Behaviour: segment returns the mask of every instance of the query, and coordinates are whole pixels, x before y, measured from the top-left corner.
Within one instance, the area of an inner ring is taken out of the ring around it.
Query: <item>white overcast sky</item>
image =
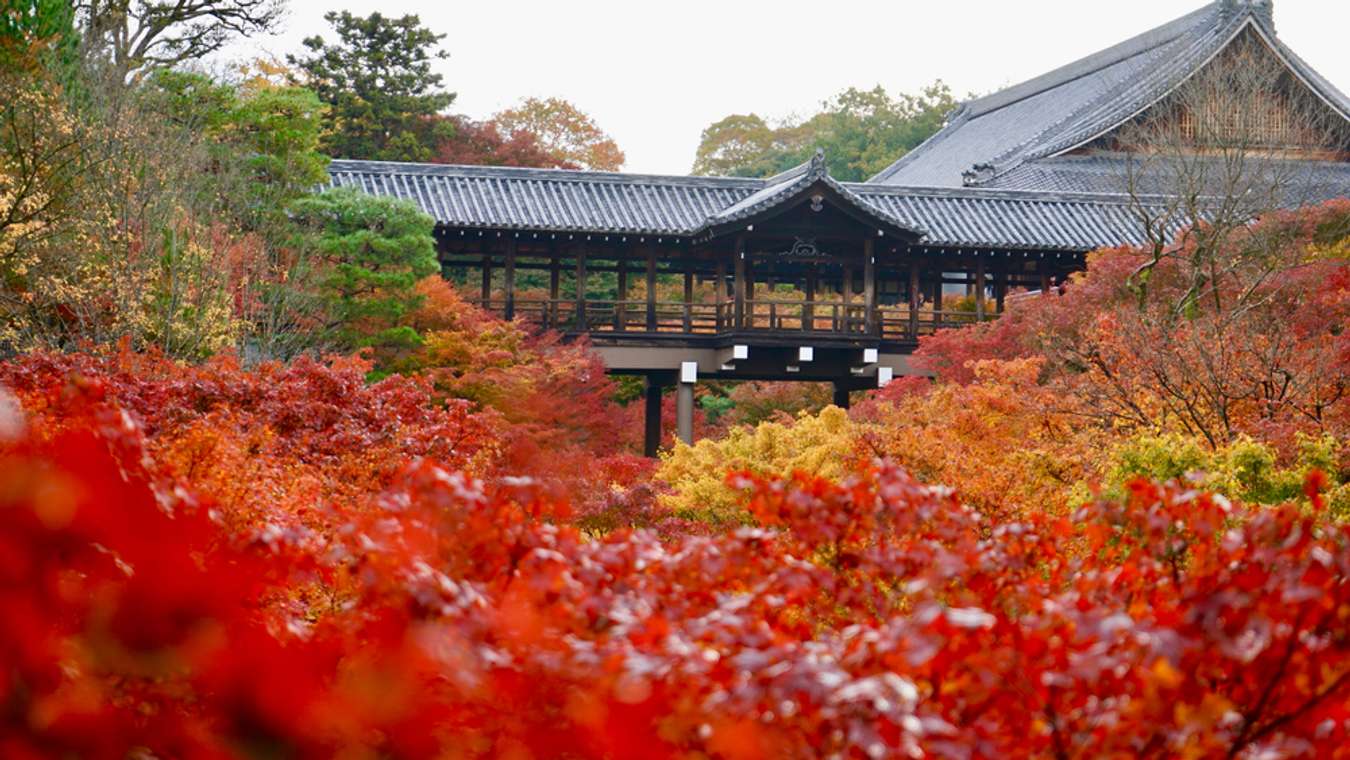
[[[451,58],[437,63],[449,89],[459,94],[451,110],[481,119],[527,96],[558,96],[577,104],[614,137],[627,156],[626,172],[681,174],[689,171],[702,128],[728,114],[753,112],[770,119],[812,111],[821,100],[849,86],[911,92],[941,77],[959,95],[985,93],[1034,76],[1140,33],[1201,6],[1204,0],[890,0],[886,2],[855,0],[688,0],[658,3],[647,0],[478,0],[472,3],[423,0],[290,0],[283,33],[229,50],[231,58],[260,51],[280,56],[300,49],[302,38],[316,33],[335,38],[322,18],[325,11],[345,9],[363,15],[377,10],[387,15],[418,14],[425,25],[446,36],[443,44]],[[1350,91],[1350,58],[1345,30],[1350,29],[1350,0],[1275,0],[1276,26],[1283,40],[1343,91]]]

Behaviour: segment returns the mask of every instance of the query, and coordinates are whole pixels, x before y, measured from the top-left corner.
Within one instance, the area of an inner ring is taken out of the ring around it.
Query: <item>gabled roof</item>
[[[812,196],[826,197],[845,213],[861,222],[874,225],[912,240],[922,237],[923,231],[893,216],[885,210],[869,203],[829,175],[823,150],[818,150],[809,161],[765,180],[762,187],[727,207],[710,215],[699,231],[708,235],[719,234],[730,229],[777,213],[802,202]]]
[[[1114,130],[1168,95],[1203,67],[1240,34],[1248,30],[1260,36],[1283,63],[1331,108],[1350,121],[1350,100],[1280,42],[1274,31],[1269,0],[1219,0],[1172,22],[1032,80],[964,104],[936,135],[868,181],[872,183],[949,187],[988,183],[1029,163],[1060,155]]]
[[[338,160],[329,164],[330,184],[413,201],[447,230],[517,230],[541,234],[662,236],[691,239],[706,235],[712,225],[740,222],[795,196],[806,176],[815,176],[805,187],[827,187],[873,219],[892,220],[893,227],[922,232],[918,245],[983,249],[1082,252],[1101,247],[1142,242],[1127,196],[1089,195],[964,188],[913,188],[838,182],[831,177],[798,173],[802,167],[769,179],[666,176],[595,172]]]

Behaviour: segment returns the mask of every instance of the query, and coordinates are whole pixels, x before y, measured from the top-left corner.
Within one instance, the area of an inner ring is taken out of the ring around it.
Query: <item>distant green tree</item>
[[[344,187],[299,200],[290,209],[310,237],[304,246],[312,251],[323,271],[321,291],[329,303],[334,341],[345,348],[372,347],[402,347],[420,344],[420,336],[405,321],[405,317],[422,303],[414,288],[418,280],[439,270],[432,233],[434,221],[408,201],[372,196]]]
[[[325,181],[328,158],[319,150],[324,106],[313,92],[299,87],[273,87],[241,88],[214,80],[205,74],[163,68],[152,73],[139,90],[142,105],[153,115],[184,129],[202,134],[214,143],[220,161],[243,165],[237,188],[241,221],[247,229],[256,229],[264,218],[273,219],[283,215],[287,203],[312,191]]]
[[[823,149],[833,175],[840,180],[860,181],[876,174],[939,130],[957,103],[947,85],[939,81],[917,93],[892,97],[881,86],[868,90],[849,89],[824,102],[820,112],[803,121],[786,122],[774,129],[756,114],[729,116],[704,130],[692,171],[697,174],[767,177],[807,161],[817,148]]]
[[[781,146],[775,143],[782,135],[756,114],[730,115],[703,130],[692,170],[694,174],[728,176],[769,176],[777,171]]]
[[[442,77],[431,70],[432,62],[449,56],[437,47],[443,37],[422,26],[416,14],[390,19],[377,12],[363,19],[345,11],[327,13],[324,18],[333,25],[340,41],[330,45],[319,35],[303,40],[311,56],[288,56],[288,62],[303,72],[303,83],[315,91],[329,108],[324,147],[329,155],[340,158],[421,161],[429,160],[440,143],[453,134],[453,122],[435,117],[453,102],[455,95],[442,89]]]

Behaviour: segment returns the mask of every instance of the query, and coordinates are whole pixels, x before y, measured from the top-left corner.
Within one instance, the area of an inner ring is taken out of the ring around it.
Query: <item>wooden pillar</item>
[[[615,306],[614,327],[615,331],[625,331],[627,319],[626,304],[628,295],[627,262],[621,258],[616,261],[617,269],[617,294]]]
[[[817,266],[813,263],[808,265],[805,287],[806,297],[802,313],[802,328],[805,332],[814,330],[814,318],[815,314],[814,305],[817,287]]]
[[[850,393],[846,385],[836,381],[833,385],[833,405],[841,409],[847,410],[850,406]]]
[[[864,241],[863,249],[864,269],[864,307],[865,311],[864,326],[866,334],[870,336],[878,334],[878,323],[876,309],[876,275],[874,251],[874,241],[870,238]]]
[[[548,317],[548,324],[555,329],[559,326],[558,324],[560,315],[559,308],[560,274],[560,260],[556,249],[551,250],[549,290],[549,302],[547,311]]]
[[[504,282],[504,319],[509,321],[515,318],[515,272],[517,241],[511,237],[507,242],[505,257]]]
[[[693,428],[694,400],[694,382],[677,382],[677,433],[681,441],[688,445],[692,445],[694,441]]]
[[[943,310],[943,290],[944,288],[942,267],[940,259],[934,263],[935,269],[935,279],[933,304],[934,316],[934,329],[940,327],[943,321],[942,308]]]
[[[847,332],[852,332],[854,328],[851,321],[850,308],[853,292],[853,268],[846,264],[842,266],[841,298],[843,305],[843,329]]]
[[[692,269],[692,262],[686,261],[684,265],[683,300],[684,307],[683,314],[683,328],[685,333],[690,333],[692,330],[692,317],[694,289],[694,277]]]
[[[717,332],[722,332],[725,327],[724,316],[724,306],[727,302],[726,281],[726,263],[720,256],[716,262],[714,294],[716,327]]]
[[[656,264],[655,249],[648,247],[645,252],[646,256],[645,283],[646,287],[646,312],[645,319],[647,331],[654,333],[657,329],[656,284]]]
[[[1008,286],[1008,272],[1006,266],[999,267],[995,276],[995,304],[996,312],[1001,315],[1005,310],[1005,304]]]
[[[909,287],[908,291],[909,315],[908,333],[911,339],[916,339],[918,334],[918,325],[920,304],[920,270],[917,261],[911,261],[909,268]]]
[[[1041,296],[1048,296],[1051,294],[1052,282],[1048,267],[1044,259],[1038,260],[1037,268],[1040,276],[1041,286]]]
[[[983,258],[979,258],[976,263],[975,282],[975,304],[977,321],[983,321],[985,317],[986,279],[986,266]]]
[[[492,263],[490,257],[484,256],[482,264],[481,275],[481,305],[484,309],[488,309],[491,295],[491,277]]]
[[[576,251],[576,272],[575,276],[576,282],[576,320],[576,331],[581,332],[587,331],[586,306],[586,279],[585,250],[579,247]]]
[[[734,261],[734,302],[733,317],[735,329],[744,329],[746,325],[746,280],[747,274],[745,240],[743,236],[737,236],[733,253]]]
[[[647,375],[644,390],[644,455],[649,458],[655,458],[658,453],[662,436],[661,426],[662,398],[664,386],[651,375]]]

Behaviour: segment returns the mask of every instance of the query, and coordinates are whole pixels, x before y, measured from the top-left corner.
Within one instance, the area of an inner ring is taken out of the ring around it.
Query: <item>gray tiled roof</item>
[[[1350,100],[1286,47],[1274,33],[1269,3],[1256,0],[1219,0],[1168,24],[1035,79],[962,105],[942,131],[876,176],[870,183],[954,187],[969,183],[965,175],[973,174],[976,182],[983,185],[1033,163],[1070,151],[1112,130],[1166,96],[1241,33],[1248,30],[1259,36],[1317,95],[1350,120]],[[1014,186],[1007,179],[997,186]]]
[[[799,183],[800,174],[761,179],[662,176],[576,171],[410,164],[338,160],[329,165],[332,184],[413,201],[445,227],[585,233],[696,236],[713,225],[762,208]],[[905,188],[859,183],[840,183],[827,177],[829,184],[876,216],[904,228],[924,232],[920,244],[956,247],[1078,251],[1140,241],[1125,198],[1117,195],[1083,195],[968,188]]]
[[[1350,195],[1350,163],[1325,161],[1262,160],[1255,157],[1242,166],[1225,170],[1215,158],[1209,167],[1202,166],[1206,159],[1199,157],[1188,158],[1184,167],[1174,168],[1162,157],[1141,159],[1117,154],[1093,154],[1050,157],[1024,164],[979,186],[989,188],[1100,194],[1122,193],[1133,188],[1134,193],[1163,194],[1177,187],[1176,171],[1196,175],[1197,180],[1208,178],[1208,193],[1217,196],[1223,194],[1222,180],[1231,173],[1242,173],[1241,181],[1283,192],[1293,207]],[[1266,181],[1258,178],[1262,171],[1269,175],[1280,172]]]
[[[896,217],[882,206],[869,203],[843,184],[831,177],[826,166],[822,149],[817,151],[813,158],[797,167],[764,180],[762,187],[727,207],[711,215],[698,232],[747,219],[770,210],[774,207],[791,201],[812,188],[822,185],[835,193],[841,202],[886,225],[901,229],[906,232],[921,235],[923,230],[916,228],[913,223]]]
[[[1350,100],[1304,63],[1275,36],[1269,0],[1219,0],[1177,20],[1033,80],[963,104],[943,130],[867,183],[840,183],[830,176],[821,157],[769,179],[662,176],[594,172],[337,161],[330,166],[331,184],[412,200],[446,228],[701,237],[772,212],[775,206],[799,202],[801,194],[814,187],[827,187],[839,202],[883,225],[922,235],[919,244],[955,247],[1079,251],[1140,241],[1140,230],[1124,190],[1128,158],[1120,154],[1064,155],[1105,134],[1163,98],[1244,31],[1257,35],[1328,105],[1350,120]],[[1350,195],[1350,163],[1287,162],[1301,171],[1300,202]],[[1168,192],[1168,182],[1145,176],[1135,190],[1144,194]],[[962,176],[978,168],[973,183]]]

